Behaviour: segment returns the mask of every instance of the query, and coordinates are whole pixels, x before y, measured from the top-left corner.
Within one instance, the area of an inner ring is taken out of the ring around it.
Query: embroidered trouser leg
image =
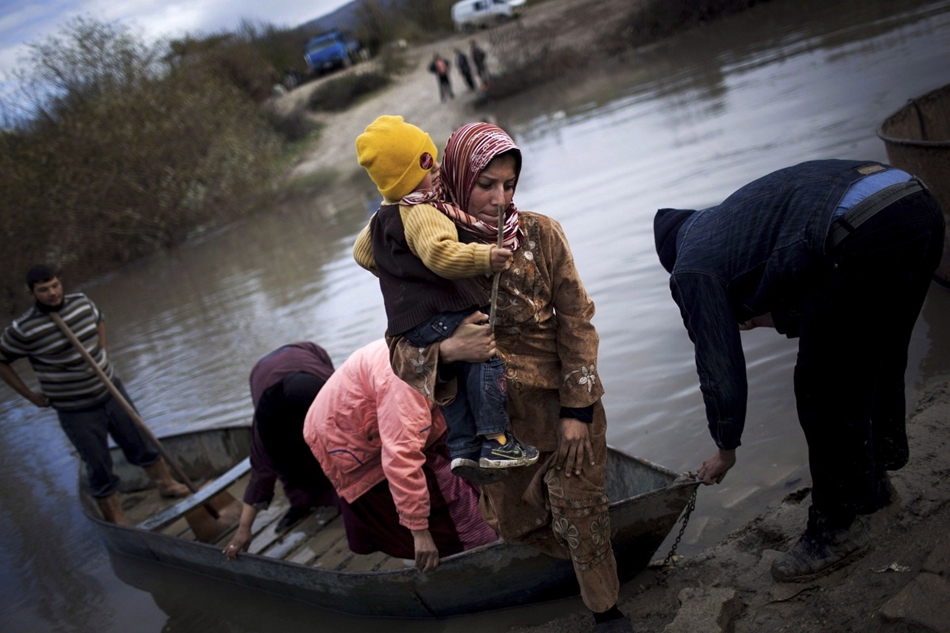
[[[584,603],[593,612],[604,612],[616,604],[619,588],[619,583],[615,558],[611,547],[607,497],[603,492],[603,485],[597,486],[582,474],[566,477],[564,470],[549,469],[544,477],[551,509],[552,529],[558,541],[569,551]],[[595,469],[602,478],[604,470],[603,466]]]

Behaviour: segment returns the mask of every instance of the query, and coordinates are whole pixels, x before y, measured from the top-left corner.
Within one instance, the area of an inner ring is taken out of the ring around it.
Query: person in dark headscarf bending
[[[243,498],[244,505],[238,530],[223,551],[231,560],[250,545],[252,525],[259,511],[267,508],[273,498],[276,481],[280,479],[291,507],[277,525],[277,532],[286,531],[307,517],[316,507],[337,505],[338,499],[335,491],[303,438],[304,419],[315,397],[334,370],[331,359],[324,349],[311,342],[299,342],[281,347],[260,359],[250,373],[250,387],[254,409],[251,454],[251,478]]]

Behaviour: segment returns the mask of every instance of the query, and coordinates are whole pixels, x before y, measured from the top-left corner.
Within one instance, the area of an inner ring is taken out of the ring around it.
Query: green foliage
[[[335,112],[347,109],[365,95],[378,91],[389,84],[391,80],[387,77],[376,72],[351,74],[327,81],[312,92],[307,105],[313,110]]]
[[[0,137],[0,189],[3,193],[0,234],[5,246],[4,268],[0,272],[0,303],[7,311],[22,294],[22,271],[40,261],[69,270],[70,279],[84,279],[163,247],[179,243],[197,228],[226,222],[252,210],[260,194],[270,182],[281,144],[258,107],[233,85],[201,64],[178,64],[160,73],[156,51],[147,49],[122,27],[78,20],[68,24],[57,37],[35,46],[31,65],[21,75],[38,93],[50,95],[46,104],[36,107],[37,116]],[[87,52],[88,34],[101,36],[94,53]]]

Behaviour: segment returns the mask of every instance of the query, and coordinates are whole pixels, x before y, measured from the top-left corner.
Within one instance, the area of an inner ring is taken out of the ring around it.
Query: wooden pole
[[[85,360],[93,369],[112,395],[129,415],[142,432],[153,442],[166,463],[189,489],[193,493],[197,492],[197,487],[178,466],[155,435],[150,430],[135,410],[95,361],[75,335],[56,312],[49,312],[50,317]],[[219,518],[219,512],[209,504],[204,505],[213,518]]]
[[[499,289],[500,277],[501,271],[494,274],[490,305],[489,332],[493,334],[496,317],[496,308]],[[503,248],[503,237],[505,208],[502,204],[497,206],[498,218],[498,223],[497,248]]]

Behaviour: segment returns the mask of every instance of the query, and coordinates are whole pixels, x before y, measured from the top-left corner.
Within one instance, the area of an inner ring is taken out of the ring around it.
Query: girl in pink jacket
[[[496,533],[483,521],[478,510],[479,488],[451,474],[449,454],[445,445],[445,422],[438,409],[433,409],[423,396],[393,374],[385,341],[380,339],[354,352],[327,381],[310,408],[304,424],[304,438],[338,493],[350,549],[359,555],[380,551],[395,557],[413,559],[418,570],[429,571],[438,565],[439,557],[453,554],[496,540]]]

